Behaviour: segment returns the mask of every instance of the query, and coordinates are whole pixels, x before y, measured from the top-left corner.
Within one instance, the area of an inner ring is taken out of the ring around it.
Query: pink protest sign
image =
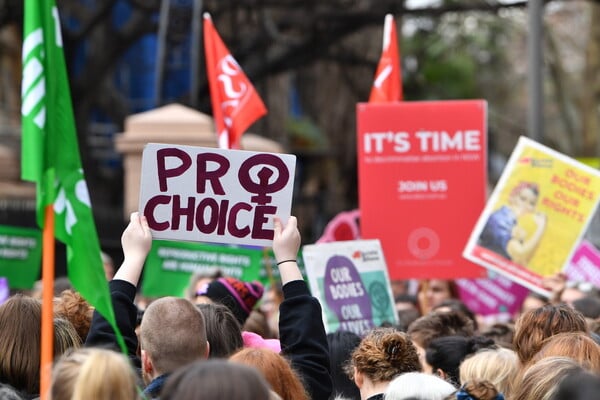
[[[460,298],[470,310],[477,314],[485,316],[503,314],[513,315],[518,312],[522,303],[530,290],[512,281],[506,277],[498,274],[492,273],[489,278],[477,279],[458,279],[456,282],[459,288]]]
[[[588,282],[599,288],[600,286],[600,252],[590,243],[586,241],[582,241],[571,260],[565,272],[569,281]]]
[[[139,209],[147,218],[154,239],[161,239],[270,246],[273,238],[273,217],[278,215],[284,222],[290,217],[295,167],[295,155],[278,154],[152,143],[146,145],[143,152]]]

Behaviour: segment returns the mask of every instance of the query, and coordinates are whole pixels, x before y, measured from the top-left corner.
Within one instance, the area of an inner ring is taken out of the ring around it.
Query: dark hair
[[[361,342],[361,337],[352,332],[340,330],[327,335],[327,339],[329,347],[329,351],[331,375],[333,386],[333,391],[332,396],[340,396],[347,399],[360,400],[360,392],[354,381],[350,379],[346,372],[347,365],[349,364],[352,353]]]
[[[553,395],[552,400],[586,400],[598,398],[598,393],[600,393],[600,377],[587,371],[577,371],[566,376],[560,383],[554,395]]]
[[[200,398],[214,400],[268,400],[270,396],[269,386],[264,378],[255,370],[246,366],[221,360],[212,359],[195,362],[177,370],[167,380],[161,394],[161,400],[194,400]]]
[[[460,385],[459,371],[459,367],[461,363],[467,356],[476,352],[481,349],[495,346],[494,341],[488,338],[480,336],[471,337],[457,336],[448,336],[434,339],[426,349],[426,362],[431,365],[434,371],[441,370],[446,374],[446,380],[456,386]]]
[[[228,307],[222,304],[212,303],[205,303],[196,305],[204,317],[207,337],[209,344],[209,358],[227,358],[238,350],[243,347],[243,342],[241,328],[237,320]]]
[[[478,324],[475,315],[472,310],[469,309],[465,303],[458,299],[451,299],[445,300],[436,306],[431,309],[434,311],[445,307],[451,310],[459,312],[463,314],[470,319],[473,323],[473,327],[476,332],[478,329]]]
[[[600,299],[597,297],[588,295],[580,299],[573,301],[572,305],[574,309],[582,313],[586,318],[595,319],[600,317]]]
[[[513,350],[514,348],[513,344],[513,340],[515,329],[513,324],[509,323],[495,323],[480,333],[480,335],[491,339],[499,346]]]
[[[413,341],[421,347],[426,348],[432,340],[439,337],[455,335],[466,336],[472,336],[474,332],[473,322],[462,313],[457,311],[450,311],[448,312],[433,312],[418,319],[409,326],[408,333]]]

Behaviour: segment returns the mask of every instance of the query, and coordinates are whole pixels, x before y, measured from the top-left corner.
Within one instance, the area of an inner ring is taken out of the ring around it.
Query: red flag
[[[401,69],[399,58],[396,24],[392,15],[388,14],[385,19],[382,54],[378,65],[369,99],[369,103],[378,102],[385,102],[398,101],[402,100]]]
[[[259,118],[266,114],[267,110],[262,100],[249,80],[224,44],[213,24],[209,14],[205,12],[203,32],[206,64],[213,114],[217,130],[219,144],[219,148],[239,148],[241,136],[247,128]]]

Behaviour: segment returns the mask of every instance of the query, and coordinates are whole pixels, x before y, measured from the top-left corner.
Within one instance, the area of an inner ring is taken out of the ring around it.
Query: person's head
[[[600,317],[600,298],[593,296],[589,296],[587,295],[579,299],[573,301],[571,305],[576,310],[582,313],[585,318],[589,320],[594,320]]]
[[[57,358],[70,349],[76,349],[81,347],[82,343],[81,339],[74,327],[68,320],[61,318],[57,318],[55,317],[53,321],[54,323],[54,344],[53,348],[54,352],[54,357]]]
[[[205,361],[197,362],[184,366],[169,376],[161,395],[161,400],[195,400],[199,398],[214,400],[271,400],[269,385],[261,374],[248,366],[216,359]]]
[[[261,311],[257,310],[252,310],[249,315],[244,324],[241,330],[246,331],[253,332],[259,335],[264,338],[272,338],[269,325],[265,315]]]
[[[135,373],[127,358],[121,354],[110,350],[97,348],[85,348],[65,353],[55,364],[52,375],[51,392],[51,400],[94,399],[102,400],[123,399],[129,399],[133,400],[139,398]]]
[[[515,186],[510,193],[509,198],[509,202],[518,219],[522,215],[533,212],[537,203],[539,196],[539,189],[537,184],[532,182],[521,182]]]
[[[79,293],[72,290],[64,290],[54,302],[54,312],[56,316],[69,320],[77,332],[81,339],[82,343],[85,342],[91,323],[93,313],[93,309]]]
[[[447,300],[460,297],[457,285],[453,280],[430,279],[428,280],[423,280],[419,282],[418,295],[418,299],[422,314],[424,315],[430,312],[432,308],[444,301]]]
[[[39,395],[39,386],[41,327],[41,301],[22,295],[16,295],[11,297],[0,306],[0,382],[7,383],[19,391],[32,395]]]
[[[263,294],[264,289],[261,283],[257,281],[251,282],[244,282],[234,278],[228,277],[223,277],[212,281],[206,286],[198,291],[196,301],[197,303],[208,302],[219,303],[228,307],[236,318],[241,326],[243,326],[251,311]]]
[[[504,396],[490,381],[482,380],[476,380],[467,382],[463,385],[453,398],[460,399],[494,400],[504,400]]]
[[[551,400],[589,400],[598,398],[600,391],[600,376],[586,371],[578,371],[566,376],[560,383],[554,395]]]
[[[408,372],[400,375],[392,380],[385,392],[385,400],[406,400],[410,399],[427,400],[442,400],[453,393],[456,389],[453,385],[436,376],[419,372]]]
[[[571,332],[553,335],[542,342],[541,348],[532,358],[530,362],[531,364],[535,363],[544,358],[556,356],[568,357],[573,359],[583,366],[597,373],[600,373],[600,346],[587,334],[580,332]]]
[[[221,304],[211,303],[196,304],[196,307],[200,310],[204,317],[207,339],[210,344],[209,358],[226,358],[243,347],[242,333],[238,321],[227,307]]]
[[[520,313],[522,314],[535,309],[542,307],[546,305],[550,302],[547,297],[542,295],[535,292],[529,292],[523,301],[520,309]]]
[[[350,379],[346,371],[347,365],[349,364],[352,353],[361,342],[361,338],[356,334],[352,332],[340,330],[341,331],[334,332],[327,334],[328,348],[329,346],[330,367],[333,386],[333,394],[341,396],[348,399],[360,399],[360,393],[354,381]]]
[[[510,323],[496,323],[483,330],[480,334],[493,340],[499,346],[509,349],[514,350],[513,342],[514,334],[515,331],[514,324]]]
[[[460,363],[469,355],[481,349],[494,346],[493,340],[479,336],[472,337],[456,336],[447,336],[434,339],[426,349],[426,361],[432,368],[433,373],[441,377],[456,386],[460,386],[459,371]]]
[[[565,305],[554,305],[550,304],[522,314],[517,320],[515,326],[514,347],[522,364],[527,364],[531,359],[540,349],[544,340],[558,333],[577,332],[587,333],[587,326],[586,321],[582,314],[575,310]]]
[[[222,271],[217,268],[209,269],[205,271],[195,273],[191,275],[190,280],[188,286],[186,290],[186,296],[190,301],[195,302],[196,297],[198,296],[197,293],[202,291],[209,283],[216,279],[223,277]]]
[[[175,371],[177,368],[208,356],[209,350],[204,319],[202,313],[189,300],[172,297],[165,297],[152,302],[145,311],[142,320],[140,330],[140,344],[142,363],[142,375],[147,383],[157,376]]]
[[[548,357],[532,365],[523,372],[521,380],[516,383],[511,400],[550,400],[556,391],[562,379],[571,374],[585,370],[575,361],[567,357]]]
[[[476,317],[472,310],[469,309],[465,303],[458,299],[449,299],[445,300],[432,308],[432,311],[442,312],[455,311],[461,312],[473,322],[473,327],[476,332],[478,329],[478,325]]]
[[[417,372],[421,371],[421,366],[416,349],[410,340],[407,334],[397,331],[392,328],[377,328],[368,332],[354,351],[351,358],[351,367],[353,376],[356,384],[360,389],[366,380],[375,384],[384,383],[388,383],[397,376],[406,372]]]
[[[451,311],[447,312],[433,312],[418,319],[409,326],[408,333],[413,343],[417,349],[423,368],[425,372],[431,372],[430,366],[427,363],[425,357],[425,350],[429,345],[433,339],[445,336],[472,336],[474,332],[473,322],[461,313],[456,311]]]
[[[261,373],[274,391],[284,400],[308,400],[308,396],[300,379],[286,359],[279,354],[267,349],[255,348],[245,348],[236,353],[229,358],[231,362],[245,365],[254,369]]]
[[[578,281],[570,280],[565,283],[565,287],[561,292],[558,300],[562,303],[568,304],[569,306],[573,306],[574,302],[578,300],[588,296],[597,298],[600,296],[600,292],[598,288],[591,283],[586,281]]]
[[[511,389],[519,370],[519,361],[515,351],[504,348],[490,349],[481,350],[465,359],[461,364],[459,368],[461,383],[472,381],[483,380],[491,382],[506,398],[510,398]]]

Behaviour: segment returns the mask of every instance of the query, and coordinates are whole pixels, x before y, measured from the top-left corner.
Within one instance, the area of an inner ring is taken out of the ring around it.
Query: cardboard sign
[[[485,204],[486,179],[486,101],[471,101],[401,102],[389,104],[359,104],[357,109],[360,222],[362,238],[380,238],[388,264],[390,277],[395,280],[415,278],[434,278],[445,279],[486,276],[484,269],[464,259],[461,255],[473,226]]]
[[[588,282],[599,288],[600,286],[600,252],[590,243],[584,240],[580,244],[574,254],[565,271],[568,280],[576,282]]]
[[[532,290],[548,295],[547,291],[542,287],[542,278],[565,269],[600,200],[600,172],[522,136],[519,141],[495,189],[477,223],[464,252],[465,257],[485,267],[505,275]]]
[[[146,216],[155,239],[162,239],[270,246],[273,238],[273,217],[278,216],[285,222],[290,215],[295,167],[295,156],[289,155],[150,143],[146,146],[143,153],[139,211]]]
[[[320,300],[323,310],[323,318],[326,331],[348,330],[360,335],[385,322],[397,323],[397,319],[385,261],[379,240],[369,240],[367,241],[346,241],[303,246],[303,257],[307,275],[312,294]]]
[[[31,289],[38,278],[41,264],[42,248],[41,244],[42,236],[40,231],[36,229],[25,228],[0,225],[0,277],[6,277],[11,288],[24,289]]]

